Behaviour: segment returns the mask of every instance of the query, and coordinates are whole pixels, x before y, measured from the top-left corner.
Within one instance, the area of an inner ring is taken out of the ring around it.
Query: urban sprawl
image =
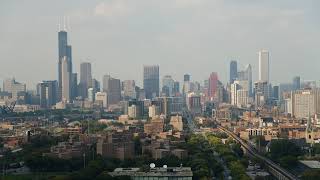
[[[297,76],[293,78],[291,83],[272,84],[270,80],[270,59],[268,50],[259,51],[257,59],[259,65],[257,81],[253,82],[252,67],[249,63],[244,69],[239,70],[235,60],[230,60],[229,79],[226,83],[221,82],[217,72],[211,72],[203,82],[193,81],[191,74],[185,74],[182,82],[176,81],[169,74],[160,78],[159,72],[162,68],[157,65],[143,65],[143,87],[136,86],[135,80],[120,80],[108,74],[104,75],[101,82],[92,77],[91,62],[80,63],[80,73],[73,72],[72,49],[67,40],[67,30],[59,30],[58,35],[58,80],[44,80],[31,88],[13,78],[3,80],[3,86],[0,90],[0,170],[2,179],[50,179],[54,180],[81,179],[135,179],[153,180],[226,179],[279,179],[283,180],[300,179],[318,179],[320,175],[320,81],[306,81]]]

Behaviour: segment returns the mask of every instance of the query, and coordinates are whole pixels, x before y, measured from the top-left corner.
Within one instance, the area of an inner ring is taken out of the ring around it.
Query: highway
[[[242,147],[244,147],[249,153],[263,161],[264,161],[267,166],[277,172],[280,176],[276,178],[280,179],[297,180],[298,180],[298,178],[292,174],[275,163],[269,159],[259,154],[252,146],[248,145],[245,141],[240,138],[235,134],[227,129],[219,125],[217,127],[222,131],[226,133],[230,136],[235,140],[240,143]]]

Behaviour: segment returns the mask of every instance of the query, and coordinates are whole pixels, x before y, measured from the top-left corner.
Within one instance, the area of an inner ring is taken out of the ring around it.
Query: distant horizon
[[[207,0],[173,0],[153,1],[143,0],[136,2],[121,0],[95,1],[59,1],[45,2],[38,0],[30,2],[8,1],[0,3],[0,21],[4,28],[0,28],[0,52],[1,56],[0,77],[1,88],[5,79],[15,77],[18,82],[26,83],[29,90],[35,89],[35,85],[42,80],[58,80],[58,28],[59,20],[63,25],[63,16],[68,18],[67,30],[69,43],[72,47],[73,70],[79,74],[80,63],[85,61],[92,63],[92,76],[101,82],[103,74],[108,74],[121,80],[135,80],[138,86],[142,86],[143,65],[160,65],[160,82],[165,75],[170,75],[176,80],[182,82],[184,74],[191,74],[191,81],[199,81],[202,85],[204,80],[209,78],[210,72],[217,72],[220,81],[226,84],[229,78],[229,63],[233,60],[238,61],[238,70],[243,70],[246,64],[251,64],[253,71],[253,82],[258,79],[258,51],[264,49],[270,52],[270,82],[275,85],[281,83],[291,83],[294,76],[300,76],[302,80],[319,80],[317,72],[320,62],[318,53],[320,37],[319,13],[316,7],[320,7],[320,2],[315,0],[304,2],[296,0],[287,0],[281,1],[271,0],[266,2]]]

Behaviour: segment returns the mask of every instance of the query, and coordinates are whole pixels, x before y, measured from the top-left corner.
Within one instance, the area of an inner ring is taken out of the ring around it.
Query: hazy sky
[[[73,49],[73,60],[74,70],[79,71],[80,62],[88,61],[92,63],[93,77],[101,80],[103,73],[122,79],[135,79],[141,86],[142,80],[142,68],[144,64],[160,64],[160,76],[170,74],[177,80],[182,80],[183,73],[190,73],[193,80],[203,81],[212,72],[217,71],[220,79],[225,82],[228,78],[228,68],[230,60],[235,59],[242,68],[248,63],[252,64],[254,71],[254,80],[257,76],[258,60],[257,52],[263,48],[270,51],[271,61],[271,81],[276,82],[285,82],[290,81],[294,75],[300,75],[304,79],[319,79],[320,58],[320,0],[314,0],[109,0],[103,1],[92,0],[0,0],[0,79],[14,76],[18,81],[27,83],[29,89],[34,89],[33,85],[42,80],[57,79],[58,44],[57,40],[58,22],[63,20],[63,16],[67,16],[70,22],[68,26],[69,43]]]

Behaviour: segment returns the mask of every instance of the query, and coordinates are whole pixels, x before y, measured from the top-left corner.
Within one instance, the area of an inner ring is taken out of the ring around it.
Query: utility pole
[[[83,153],[83,163],[84,169],[86,166],[85,157],[86,157],[85,153]]]

